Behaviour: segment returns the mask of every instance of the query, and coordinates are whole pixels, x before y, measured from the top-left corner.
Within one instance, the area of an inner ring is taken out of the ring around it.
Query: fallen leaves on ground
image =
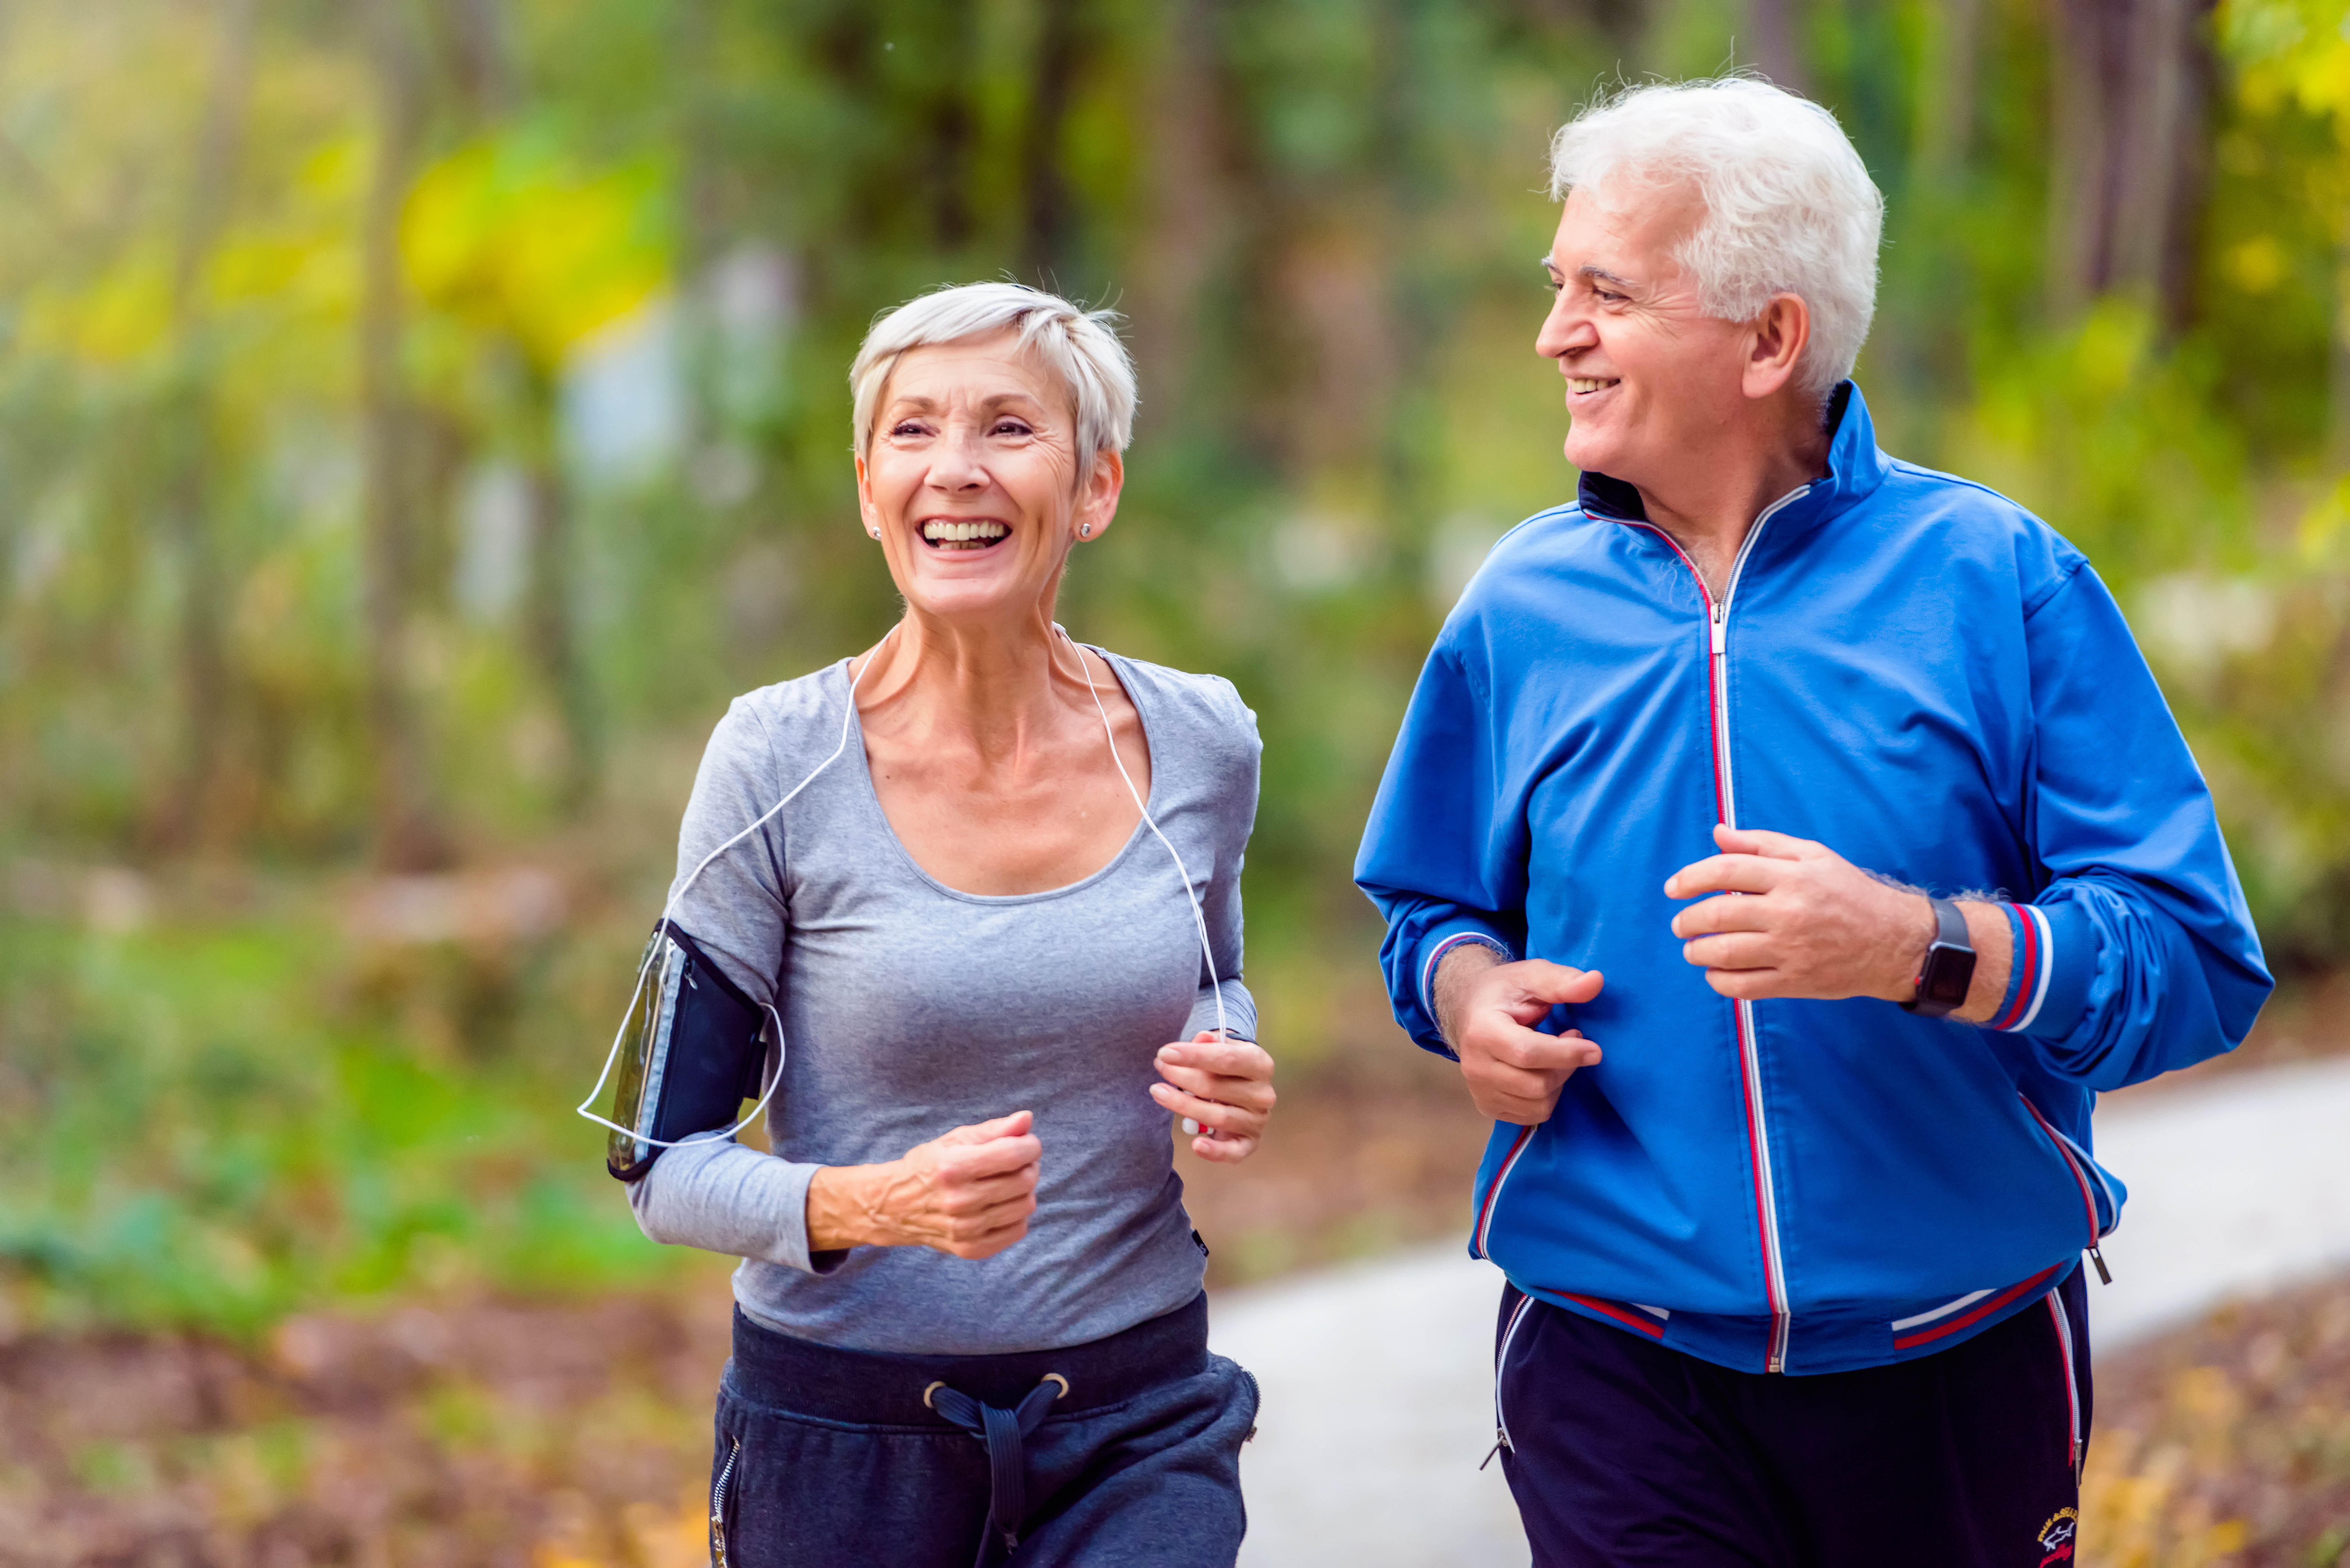
[[[2093,1438],[2083,1493],[2082,1568],[2350,1568],[2350,1277],[2338,1279],[2270,1300],[2229,1305],[2199,1324],[2099,1364]]]

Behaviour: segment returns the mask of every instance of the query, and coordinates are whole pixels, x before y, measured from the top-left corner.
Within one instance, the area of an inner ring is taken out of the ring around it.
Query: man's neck
[[[1719,600],[1726,591],[1737,556],[1754,524],[1773,504],[1828,472],[1829,433],[1814,422],[1771,433],[1767,438],[1740,440],[1735,433],[1721,444],[1714,462],[1694,463],[1664,478],[1653,488],[1635,481],[1648,520],[1673,538],[1693,562],[1711,597]]]

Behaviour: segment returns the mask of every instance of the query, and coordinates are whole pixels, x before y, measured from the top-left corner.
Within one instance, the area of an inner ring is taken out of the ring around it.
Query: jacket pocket
[[[2123,1187],[2076,1144],[2059,1130],[2024,1096],[2017,1096],[2070,1174],[2081,1199],[2085,1233],[2084,1246],[2102,1280],[2109,1283],[2111,1277],[2101,1253],[2100,1242],[2118,1226],[2124,1193]]]
[[[1526,1151],[1538,1129],[1534,1125],[1521,1127],[1479,1206],[1471,1241],[1471,1255],[1480,1259],[1490,1259],[1489,1241],[1495,1215],[1503,1189],[1515,1167]]]

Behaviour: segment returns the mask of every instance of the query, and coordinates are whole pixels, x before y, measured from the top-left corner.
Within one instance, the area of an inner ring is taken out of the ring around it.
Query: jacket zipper
[[[1507,1325],[1496,1358],[1494,1379],[1494,1406],[1496,1420],[1496,1441],[1478,1468],[1481,1471],[1489,1466],[1495,1455],[1506,1449],[1514,1451],[1507,1427],[1502,1394],[1502,1383],[1515,1334],[1535,1299],[1530,1295],[1523,1295]]]
[[[1480,1259],[1488,1259],[1487,1245],[1492,1223],[1503,1187],[1529,1144],[1535,1130],[1534,1126],[1523,1127],[1488,1191],[1479,1215],[1472,1237],[1472,1254]]]
[[[1764,1369],[1771,1374],[1784,1372],[1791,1324],[1766,1116],[1762,1092],[1758,1045],[1752,1002],[1733,1001],[1734,1027],[1739,1043],[1767,1305],[1773,1321]],[[1783,495],[1756,516],[1735,557],[1721,597],[1717,602],[1694,563],[1669,535],[1651,524],[1639,524],[1664,540],[1692,574],[1708,611],[1710,715],[1719,821],[1726,826],[1737,827],[1735,792],[1731,753],[1726,673],[1727,624],[1746,562],[1770,520],[1812,488],[1808,483]]]
[[[729,1568],[725,1505],[732,1478],[740,1457],[741,1444],[739,1438],[730,1438],[729,1452],[712,1486],[709,1521],[711,1562],[714,1568]]]

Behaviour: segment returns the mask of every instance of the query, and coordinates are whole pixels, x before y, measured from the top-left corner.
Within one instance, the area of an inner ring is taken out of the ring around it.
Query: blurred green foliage
[[[1785,38],[1778,70],[1836,109],[1890,202],[1880,318],[1860,373],[1894,450],[2012,492],[2084,546],[2124,598],[2211,777],[2272,953],[2291,967],[2336,963],[2350,931],[2350,352],[2341,327],[2350,171],[2350,56],[2340,0],[2229,0],[2176,44],[2200,107],[2149,173],[2066,121],[2080,54],[2043,0],[810,0],[25,1],[0,13],[0,1248],[21,1307],[45,1314],[257,1324],[300,1301],[452,1280],[597,1283],[653,1266],[567,1109],[590,1075],[701,742],[730,695],[863,647],[895,610],[851,504],[845,366],[873,314],[932,284],[1008,274],[1118,306],[1129,319],[1145,400],[1122,524],[1076,565],[1062,617],[1084,637],[1234,679],[1262,717],[1266,786],[1250,866],[1251,949],[1288,1057],[1339,1072],[1328,991],[1364,983],[1372,928],[1346,876],[1358,826],[1427,640],[1483,549],[1511,522],[1571,493],[1555,377],[1531,351],[1552,210],[1539,194],[1546,135],[1608,82],[1735,64],[1742,36]],[[369,922],[381,889],[464,901],[467,877],[520,866],[552,877],[556,919]],[[2106,182],[2160,194],[2168,226],[2077,260],[2075,195]]]

